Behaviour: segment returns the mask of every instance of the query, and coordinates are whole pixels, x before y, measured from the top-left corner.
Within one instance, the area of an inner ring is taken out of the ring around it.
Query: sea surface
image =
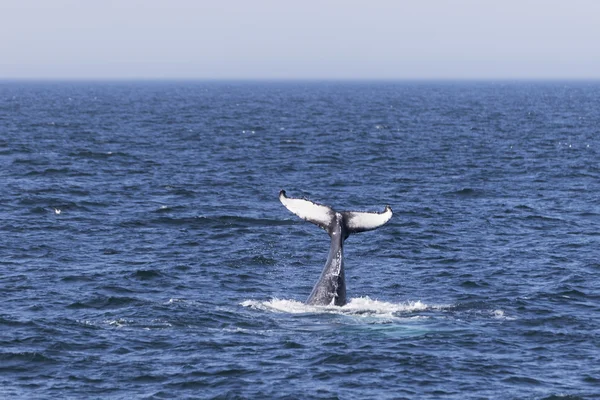
[[[167,399],[600,399],[600,82],[298,82],[0,82],[0,399]],[[349,304],[343,307],[303,305],[320,274],[329,248],[328,234],[288,212],[277,199],[280,190],[343,210],[381,211],[389,203],[395,216],[380,229],[351,236],[344,246]]]

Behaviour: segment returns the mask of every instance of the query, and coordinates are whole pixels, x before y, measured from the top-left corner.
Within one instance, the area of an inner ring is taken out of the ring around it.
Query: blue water
[[[440,399],[592,399],[600,396],[600,82],[586,82],[242,83],[196,82],[130,83],[0,82],[0,397],[9,398]],[[341,209],[380,211],[390,203],[395,215],[383,228],[349,237],[344,248],[349,304],[343,308],[303,306],[324,264],[330,242],[325,232],[288,212],[277,200],[279,190]]]

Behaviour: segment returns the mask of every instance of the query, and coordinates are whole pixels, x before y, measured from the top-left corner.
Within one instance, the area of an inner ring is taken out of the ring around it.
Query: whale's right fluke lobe
[[[365,212],[343,212],[344,217],[348,233],[357,233],[372,230],[378,228],[383,225],[391,219],[393,213],[391,208],[388,204],[383,212],[379,213]]]

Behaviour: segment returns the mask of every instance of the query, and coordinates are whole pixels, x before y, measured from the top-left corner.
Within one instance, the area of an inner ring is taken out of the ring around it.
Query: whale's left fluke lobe
[[[326,230],[331,238],[331,245],[326,264],[319,280],[314,287],[307,301],[311,305],[334,305],[341,306],[346,304],[346,290],[343,257],[343,243],[350,234],[373,230],[387,223],[392,216],[392,209],[388,205],[383,212],[356,212],[352,211],[338,212],[327,206],[322,205],[303,199],[286,197],[286,191],[280,190],[279,199],[286,208],[301,218],[317,225]]]
[[[285,190],[281,190],[279,194],[279,198],[281,202],[287,209],[301,218],[317,225],[329,232],[331,226],[335,218],[335,212],[329,207],[312,202],[308,200],[296,198],[287,198]]]

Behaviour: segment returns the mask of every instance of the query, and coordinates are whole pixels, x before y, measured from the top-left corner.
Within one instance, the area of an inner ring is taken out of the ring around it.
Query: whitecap
[[[497,310],[493,310],[492,315],[493,313],[493,318],[497,319],[508,320],[514,320],[515,318],[507,316],[506,316],[504,311],[499,309],[495,309]]]

